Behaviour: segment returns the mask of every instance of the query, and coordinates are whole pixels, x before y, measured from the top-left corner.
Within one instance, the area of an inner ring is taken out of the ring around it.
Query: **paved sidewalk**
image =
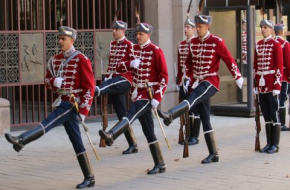
[[[179,124],[177,120],[169,127],[165,127],[166,134],[172,147],[172,151],[168,150],[160,129],[157,124],[155,130],[160,143],[165,161],[168,167],[165,173],[150,176],[146,174],[147,169],[152,168],[154,164],[145,138],[138,120],[133,125],[139,147],[139,154],[121,155],[121,151],[128,147],[123,135],[117,139],[112,147],[98,148],[100,123],[89,123],[90,133],[102,161],[96,160],[84,132],[82,135],[95,171],[96,186],[89,189],[106,190],[110,189],[119,190],[164,190],[185,190],[192,189],[207,190],[211,189],[224,190],[232,189],[237,190],[273,189],[278,190],[288,190],[290,186],[290,132],[281,132],[280,153],[271,155],[254,152],[255,132],[254,118],[244,118],[211,116],[212,124],[215,130],[219,149],[220,162],[206,165],[200,164],[201,160],[207,156],[208,152],[203,135],[200,135],[200,143],[195,146],[190,146],[189,158],[182,159],[183,146],[177,144]],[[83,180],[83,177],[69,140],[62,126],[54,129],[38,140],[28,145],[20,153],[16,153],[4,138],[0,136],[0,190],[50,190],[55,189],[64,190],[75,189],[75,185]],[[261,146],[263,147],[266,141],[264,127],[264,122],[262,122],[262,130],[260,134]],[[109,121],[109,129],[117,122]],[[15,136],[22,131],[12,132]]]

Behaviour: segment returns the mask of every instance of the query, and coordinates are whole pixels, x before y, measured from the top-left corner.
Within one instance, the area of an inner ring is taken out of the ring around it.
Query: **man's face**
[[[61,36],[58,36],[58,43],[61,51],[64,52],[68,50],[73,46],[74,40],[73,38],[63,35],[59,35]]]
[[[261,28],[261,32],[263,36],[263,37],[267,37],[270,36],[273,30],[273,29],[265,25],[262,25]]]
[[[122,29],[118,29],[114,28],[113,31],[113,36],[115,40],[118,40],[122,38],[122,36],[123,38],[125,34],[125,30]]]
[[[190,25],[186,24],[185,26],[184,24],[184,33],[186,37],[189,37],[193,36],[196,29],[194,28]]]
[[[136,35],[137,44],[139,45],[143,45],[145,43],[150,39],[150,35],[146,33],[142,32],[137,32]]]
[[[196,27],[197,33],[199,37],[204,37],[207,33],[209,29],[209,25],[205,24],[197,24]]]

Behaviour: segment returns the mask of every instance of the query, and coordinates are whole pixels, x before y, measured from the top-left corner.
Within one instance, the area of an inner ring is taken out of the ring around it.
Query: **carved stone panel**
[[[106,72],[108,64],[109,51],[109,47],[110,43],[113,39],[113,38],[111,30],[110,32],[96,32],[96,37],[95,35],[96,43],[96,49],[95,47],[96,55],[95,73],[95,77],[101,77],[101,74]],[[103,68],[103,72],[102,70]]]
[[[43,34],[39,33],[36,33],[32,34],[21,34],[21,48],[20,46],[21,55],[20,59],[21,69],[22,78],[21,82],[24,83],[43,82],[44,78],[44,70],[43,49]]]

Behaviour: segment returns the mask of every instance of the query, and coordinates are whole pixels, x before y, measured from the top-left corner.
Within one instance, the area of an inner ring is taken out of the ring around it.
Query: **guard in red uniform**
[[[213,129],[210,123],[210,98],[219,90],[219,81],[218,72],[221,58],[224,61],[235,80],[239,88],[242,88],[243,79],[235,62],[227,48],[223,39],[213,35],[208,31],[212,20],[211,16],[203,15],[198,15],[194,17],[198,35],[199,36],[192,39],[190,43],[190,52],[186,61],[187,68],[188,66],[187,76],[190,81],[191,91],[190,96],[184,101],[165,112],[159,111],[159,115],[163,118],[166,125],[170,125],[172,121],[189,110],[194,106],[197,106],[203,126],[204,134],[210,155],[201,162],[204,164],[214,162],[218,162],[219,158]]]
[[[106,144],[109,146],[113,145],[114,140],[118,138],[123,132],[127,130],[131,123],[133,123],[135,119],[139,119],[144,133],[149,144],[149,146],[155,165],[152,170],[148,171],[148,174],[164,173],[166,166],[164,162],[159,144],[154,132],[154,124],[152,116],[152,109],[156,109],[162,99],[168,83],[168,74],[166,62],[162,49],[150,42],[150,36],[153,31],[153,27],[145,23],[140,23],[135,25],[136,37],[138,44],[133,46],[130,55],[130,60],[123,60],[119,62],[118,70],[128,71],[132,69],[133,75],[133,83],[130,94],[133,103],[130,109],[123,119],[107,132],[100,130],[99,133],[101,137],[105,139]],[[147,81],[154,93],[152,101],[149,97],[146,86]]]
[[[279,96],[281,89],[281,85],[283,73],[283,55],[281,45],[278,41],[274,40],[271,34],[273,32],[274,26],[273,22],[269,20],[262,20],[260,23],[261,31],[264,38],[256,43],[256,49],[254,59],[254,75],[255,87],[254,92],[259,93],[260,105],[266,125],[266,129],[267,145],[259,152],[266,153],[274,153],[278,152],[279,148],[280,132],[280,124],[278,112],[279,106]]]
[[[75,151],[80,166],[85,178],[83,182],[76,187],[80,189],[87,187],[93,187],[95,183],[93,172],[87,153],[82,141],[79,126],[79,119],[84,120],[90,109],[93,100],[95,83],[90,60],[84,55],[74,48],[73,44],[76,39],[77,33],[74,29],[65,26],[61,26],[58,31],[58,34],[60,49],[63,52],[55,56],[47,63],[47,73],[45,79],[45,83],[46,87],[58,95],[58,98],[53,102],[54,111],[36,127],[29,130],[16,137],[6,133],[5,136],[8,141],[12,144],[15,151],[19,152],[23,147],[25,145],[41,137],[55,127],[63,124]],[[78,111],[72,103],[78,102]],[[74,95],[75,99],[70,96]]]
[[[127,23],[119,20],[113,22],[113,35],[116,41],[112,41],[110,44],[109,63],[106,75],[105,81],[100,85],[95,87],[95,95],[98,96],[108,94],[112,102],[118,118],[120,121],[125,116],[126,112],[126,93],[131,89],[132,79],[132,71],[125,71],[117,72],[116,69],[118,62],[122,59],[129,60],[129,52],[133,45],[133,43],[127,39],[126,40],[125,33],[127,29]],[[123,151],[123,155],[124,154],[138,153],[138,147],[133,130],[130,126],[124,133],[129,146],[127,150]]]
[[[187,39],[182,41],[178,44],[178,58],[177,56],[178,61],[177,84],[177,88],[179,92],[179,100],[180,102],[188,98],[188,88],[189,82],[186,78],[186,73],[188,69],[185,64],[187,56],[188,56],[189,52],[189,48],[190,42],[194,36],[194,32],[196,31],[194,21],[187,17],[187,18],[184,24],[184,29],[185,35]],[[198,140],[200,129],[200,123],[201,125],[200,117],[196,108],[196,106],[195,106],[190,110],[189,114],[190,132],[190,138],[188,142],[189,145],[194,145],[199,143],[199,138]],[[184,145],[184,142],[180,143]]]
[[[290,78],[289,80],[290,74],[290,46],[288,41],[283,39],[283,33],[284,25],[282,24],[277,24],[274,26],[274,30],[276,35],[275,40],[276,40],[281,43],[283,54],[283,73],[281,91],[280,96],[279,113],[281,125],[281,131],[287,131],[290,129],[285,125],[286,121],[286,111],[285,102],[289,93],[289,88]]]

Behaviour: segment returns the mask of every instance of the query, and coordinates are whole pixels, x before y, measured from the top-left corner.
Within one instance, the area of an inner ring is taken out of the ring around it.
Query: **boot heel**
[[[88,186],[89,187],[94,187],[95,185],[95,181],[91,182]]]
[[[214,157],[216,158],[213,158],[212,162],[218,162],[219,161],[219,157]]]
[[[164,173],[166,169],[167,168],[160,168],[159,173]]]

